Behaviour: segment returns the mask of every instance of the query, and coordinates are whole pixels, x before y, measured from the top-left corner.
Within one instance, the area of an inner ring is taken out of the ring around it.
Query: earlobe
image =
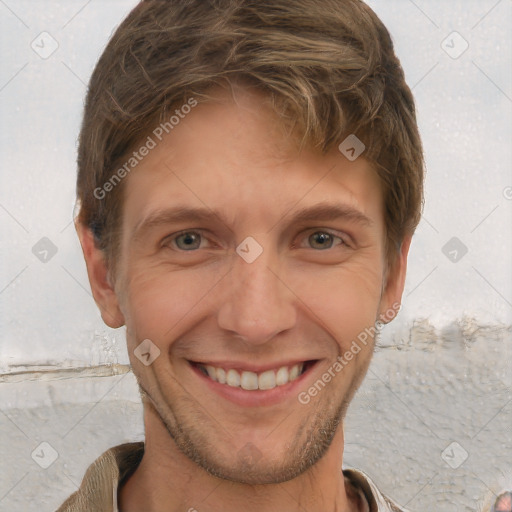
[[[87,268],[88,276],[93,296],[96,303],[100,310],[103,321],[111,328],[116,328],[121,327],[125,323],[123,315],[119,307],[119,303],[107,267],[103,251],[97,247],[92,231],[77,220],[75,226],[79,238]]]
[[[407,259],[412,237],[412,235],[406,235],[403,240],[398,254],[390,269],[388,270],[381,299],[379,313],[379,321],[383,324],[391,322],[397,315],[401,305],[402,296],[405,284],[407,265]]]

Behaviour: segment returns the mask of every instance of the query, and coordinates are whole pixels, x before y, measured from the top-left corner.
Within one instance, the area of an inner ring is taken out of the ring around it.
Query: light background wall
[[[389,28],[416,100],[427,165],[425,214],[412,244],[403,308],[397,320],[385,329],[367,380],[348,414],[346,461],[368,471],[388,493],[413,510],[473,510],[505,485],[511,486],[511,421],[512,213],[512,65],[512,0],[390,0],[369,2]],[[124,0],[0,0],[0,36],[2,59],[0,70],[0,329],[0,447],[5,455],[0,465],[0,510],[53,510],[79,483],[86,467],[104,448],[143,436],[140,406],[133,376],[129,371],[123,329],[113,331],[104,325],[92,299],[78,240],[72,224],[74,202],[76,143],[86,85],[95,63],[113,30],[137,2]],[[42,442],[49,442],[60,457],[45,471],[29,456]]]

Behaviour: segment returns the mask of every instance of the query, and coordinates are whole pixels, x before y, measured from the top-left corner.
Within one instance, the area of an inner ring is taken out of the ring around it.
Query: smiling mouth
[[[248,391],[263,390],[268,390],[288,384],[297,379],[316,363],[316,360],[302,362],[289,366],[283,366],[261,372],[245,371],[241,371],[230,368],[229,369],[196,362],[189,362],[194,366],[204,375],[215,382]]]

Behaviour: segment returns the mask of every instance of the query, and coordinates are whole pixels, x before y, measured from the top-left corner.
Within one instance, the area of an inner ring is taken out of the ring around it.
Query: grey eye
[[[325,232],[316,232],[308,237],[309,244],[310,242],[311,247],[316,248],[322,250],[331,248],[333,244],[334,236],[329,233]]]
[[[201,234],[194,232],[187,232],[179,235],[175,238],[175,242],[177,247],[182,250],[191,250],[198,249],[201,244]]]

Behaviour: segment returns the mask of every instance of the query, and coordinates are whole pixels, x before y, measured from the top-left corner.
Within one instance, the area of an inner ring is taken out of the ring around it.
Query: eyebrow
[[[177,206],[166,209],[158,210],[150,213],[140,221],[132,231],[132,240],[135,241],[141,238],[144,233],[153,228],[178,222],[191,221],[200,222],[211,221],[213,217],[216,217],[227,226],[229,224],[222,212],[204,207],[193,207]],[[371,227],[374,223],[372,220],[356,208],[345,204],[320,203],[310,207],[305,207],[298,210],[292,215],[288,224],[301,223],[313,221],[330,221],[344,219],[361,225]],[[291,213],[285,213],[282,218],[286,218]],[[270,231],[276,226],[275,225],[268,230]]]
[[[320,203],[309,207],[305,207],[298,210],[291,216],[290,224],[296,224],[311,221],[330,221],[343,219],[369,227],[375,223],[370,218],[354,207],[345,204],[331,203]],[[288,213],[283,216],[284,218],[290,214]]]

